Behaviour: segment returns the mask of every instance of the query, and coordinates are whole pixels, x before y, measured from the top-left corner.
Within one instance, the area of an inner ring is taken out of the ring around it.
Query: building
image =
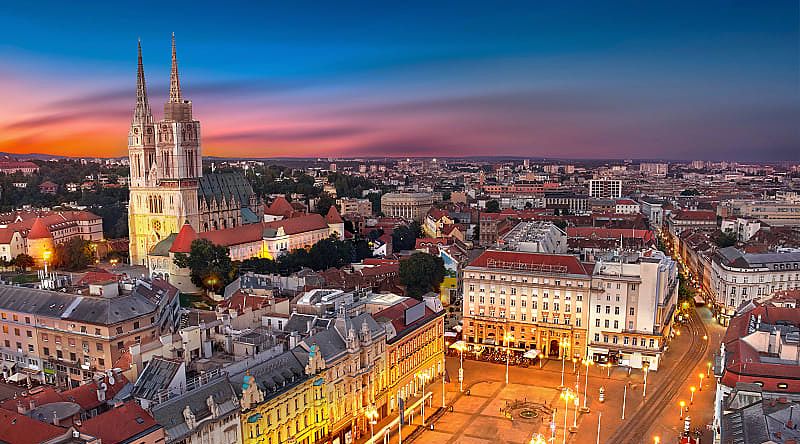
[[[581,214],[586,213],[589,205],[589,201],[588,196],[567,191],[546,191],[544,194],[544,203],[546,208],[556,210],[565,214]]]
[[[366,217],[372,217],[372,202],[368,199],[344,198],[340,198],[336,200],[339,206],[341,215],[347,218],[352,218],[357,216]]]
[[[422,227],[423,231],[428,237],[435,238],[440,238],[444,237],[444,229],[456,223],[450,215],[448,211],[436,208],[431,208],[426,215]]]
[[[648,221],[652,229],[660,230],[664,222],[664,212],[663,203],[654,199],[642,199],[639,201],[640,211]]]
[[[718,228],[717,221],[717,217],[715,212],[708,210],[677,210],[670,213],[667,217],[666,222],[668,230],[673,240],[675,250],[680,249],[680,234],[684,231],[690,229],[697,229],[714,231]]]
[[[746,253],[734,247],[726,247],[718,250],[712,261],[711,287],[720,322],[726,323],[739,306],[754,299],[766,297],[783,290],[800,289],[800,252]]]
[[[734,234],[738,242],[748,242],[761,228],[761,222],[756,220],[740,218],[723,219],[721,222],[720,228],[722,232]]]
[[[595,198],[616,199],[622,197],[622,180],[616,179],[600,178],[602,179],[591,179],[589,182],[589,196]]]
[[[428,297],[424,302],[408,298],[387,308],[376,312],[373,316],[378,323],[382,324],[387,331],[386,348],[386,362],[387,366],[386,377],[387,402],[382,405],[378,416],[382,418],[392,414],[399,409],[399,400],[409,398],[418,391],[421,377],[431,381],[444,374],[445,365],[444,360],[444,319],[445,311],[440,302],[434,297]]]
[[[641,368],[646,365],[652,370],[658,369],[671,332],[671,320],[678,298],[678,270],[676,262],[659,250],[644,250],[640,252],[607,255],[596,262],[592,274],[592,280],[589,322],[589,354],[595,361],[611,363],[634,368]]]
[[[668,170],[668,163],[642,163],[639,167],[640,174],[650,177],[666,177]]]
[[[783,430],[785,424],[793,423],[797,420],[769,423],[754,421],[745,421],[748,431],[741,430],[742,419],[753,417],[763,420],[769,415],[786,416],[787,401],[800,401],[800,340],[800,309],[795,305],[782,307],[767,300],[763,302],[751,302],[740,307],[730,321],[714,364],[714,373],[717,379],[713,428],[715,443],[730,442],[722,439],[744,433],[753,437],[765,432],[768,427],[773,437],[775,432]],[[770,442],[758,440],[736,440],[743,443]],[[765,401],[772,408],[762,410]],[[792,431],[786,433],[797,433],[792,426]]]
[[[509,342],[512,350],[521,351],[536,350],[551,358],[566,356],[584,357],[586,353],[591,279],[590,271],[574,256],[489,250],[483,253],[464,268],[462,289],[463,299],[463,338],[473,347],[504,347],[504,337],[514,337]]]
[[[617,199],[615,202],[614,212],[624,214],[636,214],[640,213],[640,208],[639,204],[635,201],[631,199]]]
[[[105,289],[117,288],[118,284],[93,286],[90,294],[73,294],[20,287],[0,286],[0,347],[3,369],[10,376],[16,374],[59,386],[76,386],[98,372],[111,370],[131,345],[155,341],[161,331],[175,329],[179,319],[175,314],[179,308],[178,290],[164,281],[156,280],[151,282],[140,281],[126,294],[101,293]]]
[[[732,217],[736,218],[740,217],[768,221],[772,225],[800,225],[800,201],[786,197],[788,198],[768,200],[756,200],[734,199],[720,202],[717,208],[717,214],[722,218]]]
[[[59,185],[51,181],[43,181],[39,186],[39,192],[43,194],[48,194],[53,195],[57,194],[58,188],[59,190]]]
[[[243,443],[275,443],[294,442],[298,444],[310,444],[324,441],[329,435],[329,414],[325,381],[322,374],[326,366],[316,346],[306,350],[298,346],[280,355],[232,377],[232,381],[241,401],[240,423]]]
[[[567,253],[567,234],[551,222],[535,221],[537,222],[520,222],[498,240],[498,246],[503,249],[526,252],[545,253]]]
[[[434,202],[434,196],[430,193],[387,193],[381,196],[381,210],[385,216],[392,217],[401,217],[410,220],[421,222],[432,206]]]
[[[147,265],[147,253],[160,241],[177,232],[187,220],[196,233],[231,228],[261,221],[262,206],[244,176],[231,173],[204,175],[202,169],[202,154],[200,122],[192,117],[192,102],[183,98],[179,78],[174,36],[172,46],[172,63],[168,101],[164,106],[164,118],[158,122],[154,120],[148,100],[140,44],[138,50],[138,61],[136,103],[128,135],[128,144],[130,168],[129,224],[130,254],[132,264]]]
[[[155,421],[163,427],[165,434],[165,443],[201,444],[208,443],[223,443],[238,444],[242,442],[240,419],[240,405],[238,396],[227,377],[221,376],[193,389],[153,406],[150,410]]]
[[[499,239],[511,230],[518,222],[512,220],[507,214],[499,213],[493,213],[481,212],[479,218],[479,245],[487,247],[496,246]]]
[[[92,242],[103,241],[102,218],[88,211],[16,211],[0,214],[0,257],[10,260],[22,253],[31,255],[39,265],[44,261],[45,252],[52,254],[56,245],[66,242],[73,238],[81,238]]]
[[[39,168],[37,164],[29,161],[18,161],[7,157],[0,160],[0,173],[9,174],[20,173],[27,176],[38,172]]]
[[[333,443],[347,443],[362,435],[370,429],[364,414],[367,407],[372,406],[381,409],[387,402],[388,391],[386,373],[386,331],[367,312],[352,317],[346,314],[344,309],[340,309],[328,328],[320,330],[302,340],[298,346],[316,359],[318,353],[322,360],[310,367],[314,372],[323,367],[322,381],[318,383],[322,388],[321,396],[327,401],[328,439]],[[287,332],[291,332],[293,323],[290,321],[286,328]]]

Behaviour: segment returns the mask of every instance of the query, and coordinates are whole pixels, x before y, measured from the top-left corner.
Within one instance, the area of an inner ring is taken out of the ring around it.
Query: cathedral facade
[[[203,175],[202,165],[201,124],[192,116],[192,102],[183,98],[179,77],[175,41],[173,34],[169,97],[164,106],[163,119],[155,121],[148,100],[140,43],[138,49],[138,63],[135,107],[128,136],[128,145],[130,165],[129,226],[130,254],[131,264],[146,265],[148,252],[159,242],[171,234],[178,232],[186,221],[198,232],[230,228],[260,221],[263,215],[262,205],[243,175],[231,173]]]

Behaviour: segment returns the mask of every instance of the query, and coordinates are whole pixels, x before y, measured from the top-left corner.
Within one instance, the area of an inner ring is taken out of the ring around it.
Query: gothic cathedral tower
[[[154,245],[172,233],[177,233],[186,220],[199,232],[200,226],[198,189],[202,171],[202,163],[199,121],[192,119],[192,102],[182,98],[179,78],[174,33],[172,39],[172,61],[169,98],[164,107],[164,118],[158,122],[154,121],[148,101],[140,43],[138,49],[138,62],[136,104],[128,136],[128,142],[131,177],[129,203],[129,231],[131,264],[147,265],[147,254]]]

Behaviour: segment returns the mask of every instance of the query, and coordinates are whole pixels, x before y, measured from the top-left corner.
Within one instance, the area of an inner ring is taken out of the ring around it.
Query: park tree
[[[319,197],[316,206],[316,212],[324,216],[327,214],[331,206],[333,206],[335,203],[334,199],[327,193],[322,193]]]
[[[416,244],[416,240],[419,236],[416,227],[412,225],[406,226],[400,226],[394,229],[392,233],[392,247],[394,251],[410,250],[415,248]]]
[[[35,261],[33,257],[25,253],[21,253],[15,257],[12,261],[12,265],[16,267],[19,271],[25,271],[35,265]]]
[[[201,288],[217,293],[234,279],[234,268],[227,247],[216,245],[205,239],[197,239],[192,242],[189,254],[179,253],[175,254],[174,262],[176,266],[189,269],[192,283]]]
[[[413,254],[408,258],[400,262],[400,269],[399,273],[400,281],[406,288],[406,295],[414,298],[419,299],[425,294],[432,291],[438,291],[439,287],[443,281],[445,276],[444,260],[440,257],[434,256],[427,253],[418,252]]]
[[[500,206],[498,201],[496,200],[488,200],[485,207],[485,212],[490,213],[499,213],[500,211]]]
[[[82,238],[74,237],[63,243],[56,245],[55,250],[54,264],[61,268],[71,271],[83,270],[93,263],[95,258],[94,253],[91,247],[91,243],[87,240]]]
[[[729,232],[725,232],[719,231],[716,235],[714,239],[715,242],[718,247],[723,248],[733,246],[737,243],[737,237],[735,233]]]

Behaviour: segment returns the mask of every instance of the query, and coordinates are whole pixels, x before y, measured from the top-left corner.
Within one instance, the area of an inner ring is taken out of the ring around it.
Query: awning
[[[17,383],[21,381],[23,381],[27,379],[27,375],[26,375],[22,373],[15,373],[9,377],[8,381]]]
[[[457,333],[455,332],[445,332],[444,335],[444,337],[457,337]]]
[[[540,353],[539,351],[535,349],[533,349],[526,351],[523,355],[524,358],[527,358],[532,359],[538,357]]]
[[[592,353],[599,354],[609,354],[610,352],[610,350],[606,348],[589,347],[591,348]]]

